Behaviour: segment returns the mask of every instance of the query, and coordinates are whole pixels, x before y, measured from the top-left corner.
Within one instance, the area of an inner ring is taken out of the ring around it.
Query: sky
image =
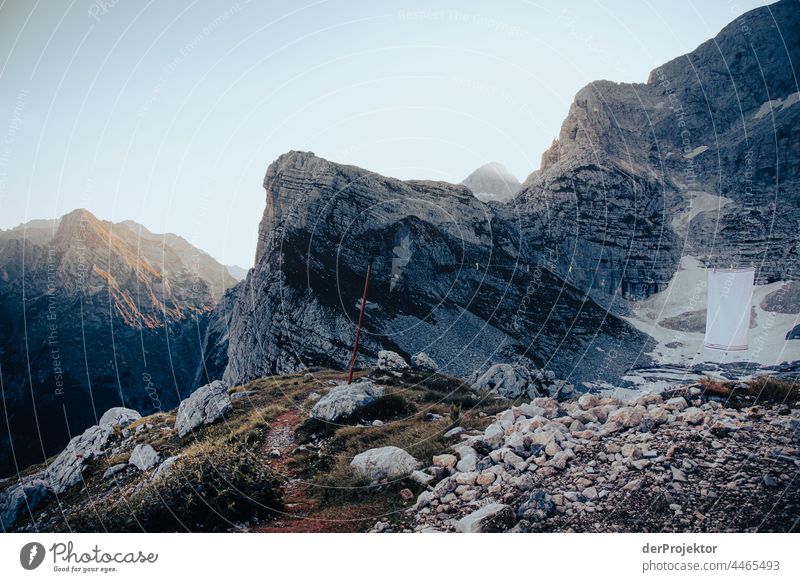
[[[155,232],[178,233],[225,264],[253,265],[258,225],[264,206],[263,176],[270,162],[288,150],[308,150],[333,161],[354,164],[393,177],[458,181],[489,160],[500,162],[521,180],[539,167],[540,156],[556,136],[576,92],[594,79],[644,83],[652,69],[695,48],[741,14],[765,3],[754,0],[595,1],[535,2],[422,1],[406,2],[319,0],[248,2],[93,0],[62,1],[0,0],[0,230],[37,218],[52,218],[83,206],[107,221],[135,220]]]

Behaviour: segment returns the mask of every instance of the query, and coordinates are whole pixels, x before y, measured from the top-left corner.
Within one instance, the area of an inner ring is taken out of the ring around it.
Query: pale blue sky
[[[0,229],[34,218],[53,217],[84,206],[105,220],[137,220],[155,232],[177,232],[224,262],[252,266],[258,222],[264,207],[263,176],[270,162],[288,149],[310,150],[333,161],[355,164],[391,176],[459,181],[482,163],[499,160],[521,179],[537,168],[541,154],[552,142],[577,90],[594,79],[644,82],[651,69],[696,47],[742,13],[765,3],[754,0],[524,2],[430,1],[403,2],[297,1],[235,2],[96,0],[66,2],[7,0],[0,4]]]

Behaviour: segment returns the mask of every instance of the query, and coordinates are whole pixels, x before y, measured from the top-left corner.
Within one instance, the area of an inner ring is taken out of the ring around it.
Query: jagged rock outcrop
[[[591,293],[598,301],[624,310],[619,300],[645,297],[664,289],[678,266],[680,255],[689,254],[711,265],[756,264],[758,283],[797,278],[800,264],[795,226],[800,218],[798,124],[800,113],[798,86],[791,71],[800,58],[800,17],[795,3],[787,0],[745,14],[697,49],[654,70],[646,83],[593,82],[578,93],[558,137],[512,203],[521,218],[525,243],[567,281]]]
[[[346,367],[349,362],[369,257],[374,259],[358,362],[368,367],[381,350],[392,350],[404,358],[424,350],[445,373],[464,376],[494,362],[509,362],[537,368],[546,363],[563,378],[585,380],[620,374],[637,360],[647,337],[585,298],[547,270],[532,265],[519,238],[515,217],[501,205],[489,207],[476,200],[464,187],[438,182],[400,181],[357,168],[333,163],[306,152],[289,152],[270,165],[264,180],[268,200],[260,228],[255,266],[237,289],[230,313],[226,381],[232,385],[277,373],[299,372],[310,366]],[[604,364],[603,352],[612,348],[619,356]]]
[[[105,453],[107,444],[113,433],[109,427],[95,425],[87,429],[81,434],[70,440],[67,446],[47,468],[45,472],[45,479],[56,494],[61,494],[80,482],[89,461]]]
[[[492,201],[505,202],[511,199],[522,188],[519,180],[502,164],[492,162],[479,167],[461,182],[466,187],[480,200],[485,202]]]

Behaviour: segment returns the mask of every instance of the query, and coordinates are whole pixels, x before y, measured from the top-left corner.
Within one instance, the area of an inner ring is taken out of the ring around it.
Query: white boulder
[[[226,384],[221,381],[215,381],[198,389],[187,398],[181,402],[178,408],[175,426],[179,436],[182,437],[200,426],[209,425],[220,420],[231,411],[232,407]]]
[[[365,479],[373,484],[400,479],[410,475],[421,465],[414,457],[404,450],[393,446],[387,446],[367,450],[355,456],[350,465],[356,475]]]
[[[101,417],[98,423],[98,426],[112,428],[124,428],[134,422],[142,418],[140,413],[135,410],[123,407],[113,407],[105,412]]]
[[[151,469],[161,462],[161,457],[151,445],[147,444],[139,444],[134,449],[129,460],[129,464],[134,466],[141,471],[146,471]]]

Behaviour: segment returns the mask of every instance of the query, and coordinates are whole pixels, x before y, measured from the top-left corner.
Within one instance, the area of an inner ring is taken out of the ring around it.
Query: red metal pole
[[[373,258],[370,258],[366,275],[359,317],[353,350],[349,367],[348,385],[352,383],[353,374],[362,327],[365,308],[366,300],[373,262]]]

